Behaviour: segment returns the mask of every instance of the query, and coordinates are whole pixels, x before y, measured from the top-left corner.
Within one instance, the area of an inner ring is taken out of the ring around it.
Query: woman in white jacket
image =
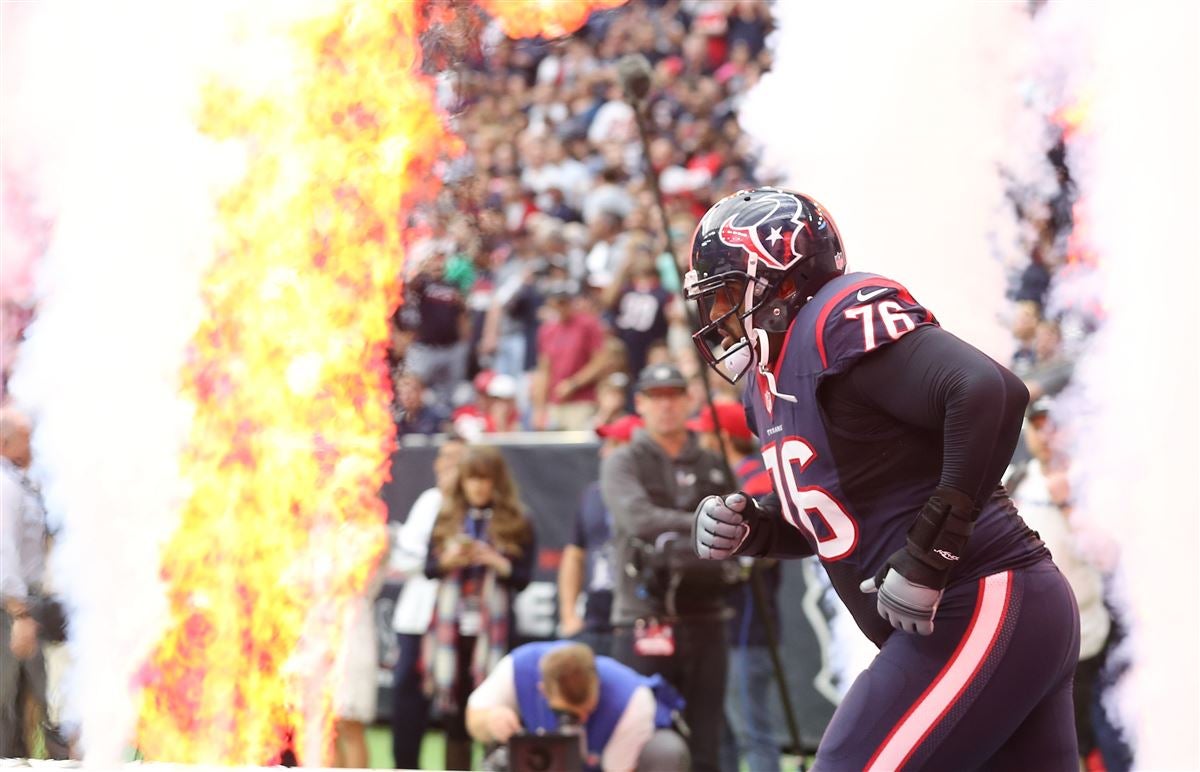
[[[423,492],[414,503],[393,544],[389,561],[389,580],[404,582],[396,605],[392,623],[398,641],[399,653],[394,671],[392,723],[394,764],[399,769],[417,769],[428,699],[423,695],[419,667],[422,638],[429,629],[438,590],[439,580],[427,578],[424,573],[430,537],[444,498],[443,492],[454,487],[457,468],[467,445],[462,438],[451,436],[444,441],[434,462],[436,486]]]

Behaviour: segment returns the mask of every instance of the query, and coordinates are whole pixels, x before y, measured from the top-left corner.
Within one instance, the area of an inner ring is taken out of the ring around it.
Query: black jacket
[[[631,443],[615,451],[601,465],[600,482],[603,499],[612,517],[614,556],[614,596],[612,620],[615,625],[628,625],[640,618],[666,614],[662,603],[639,592],[639,580],[627,570],[633,560],[637,541],[653,543],[664,534],[679,534],[681,551],[691,554],[690,534],[695,506],[706,496],[728,493],[736,487],[727,477],[722,462],[716,455],[701,448],[692,433],[678,457],[670,459],[660,445],[643,430],[636,433]],[[678,606],[679,616],[720,617],[727,611],[723,594],[709,594],[703,597],[680,597]]]

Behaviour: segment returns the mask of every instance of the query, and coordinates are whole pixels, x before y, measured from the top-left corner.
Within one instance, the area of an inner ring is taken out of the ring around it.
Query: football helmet
[[[771,358],[767,334],[786,332],[799,309],[829,280],[844,273],[846,264],[841,238],[834,221],[818,202],[802,194],[781,188],[765,187],[738,191],[714,204],[701,219],[693,236],[690,269],[684,277],[684,298],[697,303],[700,326],[692,337],[708,365],[732,384],[747,372],[756,357],[765,375]]]

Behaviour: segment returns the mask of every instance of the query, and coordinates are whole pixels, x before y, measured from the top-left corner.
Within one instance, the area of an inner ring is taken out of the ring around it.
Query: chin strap
[[[758,356],[758,373],[766,380],[769,391],[777,398],[793,403],[799,402],[795,396],[778,392],[776,380],[773,374],[765,363],[770,361],[770,346],[767,334],[763,329],[755,328],[750,331],[757,341],[756,352]]]

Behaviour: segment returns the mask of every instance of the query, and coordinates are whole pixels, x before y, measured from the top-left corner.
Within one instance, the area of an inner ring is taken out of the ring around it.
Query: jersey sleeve
[[[892,343],[918,328],[938,324],[932,313],[913,298],[906,288],[896,282],[880,277],[869,277],[842,289],[825,303],[816,324],[816,345],[824,377],[847,370],[856,360],[875,350]]]

